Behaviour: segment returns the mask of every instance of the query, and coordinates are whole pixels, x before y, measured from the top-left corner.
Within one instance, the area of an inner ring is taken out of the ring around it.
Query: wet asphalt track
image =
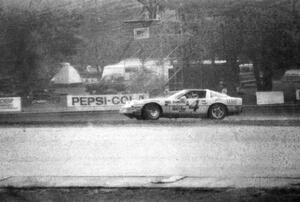
[[[74,125],[62,126],[21,126],[17,127],[11,126],[1,127],[0,136],[0,172],[2,177],[11,176],[169,176],[176,175],[200,177],[288,177],[296,178],[300,176],[300,127],[294,126],[255,126],[217,124],[201,125],[191,123],[186,125],[147,123],[141,122],[123,125],[102,125],[92,124],[78,126]]]
[[[242,125],[287,126],[300,126],[300,106],[298,110],[291,111],[285,110],[281,111],[257,110],[253,111],[249,110],[239,115],[234,115],[226,117],[222,121],[211,120],[207,118],[177,118],[179,119],[171,118],[162,118],[156,121],[142,121],[134,119],[130,119],[122,115],[115,111],[109,111],[103,112],[99,111],[89,112],[28,112],[5,114],[0,114],[0,124],[2,127],[14,125],[15,126],[30,125],[34,126],[43,125],[85,125],[94,124],[101,125],[105,124],[116,125],[126,125],[130,124],[143,125],[155,124],[160,125],[211,125]]]
[[[192,119],[161,119],[157,121],[141,121],[130,119],[115,112],[64,112],[36,113],[0,114],[0,175],[1,179],[13,176],[19,177],[26,176],[123,176],[171,176],[176,175],[200,178],[227,178],[244,177],[257,178],[299,179],[300,173],[300,135],[300,125],[299,112],[293,108],[289,110],[248,110],[240,115],[230,116],[220,121],[196,118]]]

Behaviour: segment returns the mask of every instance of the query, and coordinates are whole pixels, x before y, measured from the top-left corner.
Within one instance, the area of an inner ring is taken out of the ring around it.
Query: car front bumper
[[[125,107],[121,107],[120,111],[119,111],[120,113],[130,117],[139,116],[141,116],[142,112],[141,113],[142,109],[141,107],[129,106],[123,106]]]

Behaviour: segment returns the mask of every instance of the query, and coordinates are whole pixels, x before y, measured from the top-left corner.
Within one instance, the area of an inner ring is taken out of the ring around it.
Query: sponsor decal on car
[[[205,100],[201,100],[201,104],[204,105],[208,104],[207,103],[207,101]]]
[[[184,112],[186,111],[186,108],[183,106],[173,106],[172,109],[173,111]]]
[[[233,99],[228,99],[227,102],[228,105],[237,105],[237,100]]]
[[[176,100],[172,102],[174,103],[172,104],[181,104],[186,102],[183,100]]]
[[[171,104],[171,101],[165,101],[165,106],[169,106],[167,105]]]

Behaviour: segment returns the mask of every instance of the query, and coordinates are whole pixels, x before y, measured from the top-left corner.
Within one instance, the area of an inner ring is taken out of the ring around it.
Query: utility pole
[[[165,79],[165,69],[164,65],[163,50],[163,38],[162,34],[164,31],[164,27],[163,23],[161,24],[162,28],[161,33],[159,38],[160,48],[160,62],[162,74],[163,80]]]
[[[182,44],[181,47],[180,51],[181,53],[181,63],[182,67],[181,68],[181,72],[180,77],[181,75],[180,81],[181,79],[180,84],[181,84],[180,88],[183,89],[184,87],[184,76],[186,61],[186,53],[185,48],[183,44],[183,36],[184,32],[183,28],[184,15],[182,9],[183,9],[182,7],[182,3],[180,3],[179,16],[180,20],[179,18],[180,28],[180,43]]]

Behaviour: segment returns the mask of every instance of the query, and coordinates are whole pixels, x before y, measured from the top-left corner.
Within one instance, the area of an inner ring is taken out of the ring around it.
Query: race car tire
[[[158,120],[160,116],[161,112],[161,111],[160,107],[156,104],[148,104],[144,106],[142,115],[145,120]]]
[[[224,118],[227,114],[227,110],[225,105],[221,104],[216,104],[212,105],[209,109],[208,115],[210,117],[208,118],[215,119],[219,120],[224,119]]]

